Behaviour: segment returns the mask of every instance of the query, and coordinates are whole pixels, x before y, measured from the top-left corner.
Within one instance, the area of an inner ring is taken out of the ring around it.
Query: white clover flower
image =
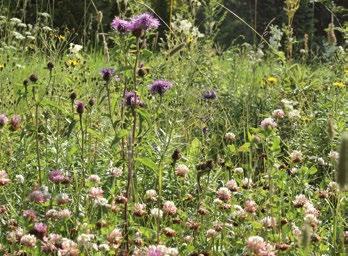
[[[15,178],[15,180],[19,183],[23,184],[25,180],[24,176],[22,175],[16,175]]]
[[[157,208],[152,208],[150,212],[153,217],[158,218],[162,218],[163,216],[163,212],[162,210]]]

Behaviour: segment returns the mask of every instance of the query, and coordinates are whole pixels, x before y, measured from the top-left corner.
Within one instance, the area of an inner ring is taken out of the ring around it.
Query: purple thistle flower
[[[143,106],[144,104],[140,99],[136,92],[132,91],[130,91],[125,93],[124,102],[127,106],[134,107],[139,106]]]
[[[172,83],[168,81],[164,80],[155,80],[150,86],[149,84],[149,89],[152,95],[153,94],[158,94],[162,96],[164,93],[172,87]]]
[[[203,93],[203,98],[207,100],[212,100],[216,99],[217,96],[215,92],[216,91],[210,90]]]
[[[131,30],[135,36],[140,36],[142,31],[151,30],[149,29],[154,29],[158,28],[160,24],[159,20],[148,13],[144,13],[132,18],[131,23]]]
[[[102,77],[105,81],[109,81],[115,73],[115,69],[113,68],[103,68],[100,73]]]
[[[125,33],[130,31],[132,27],[132,26],[131,22],[121,19],[117,17],[115,17],[111,24],[111,27],[115,30],[121,33]]]
[[[84,111],[85,107],[85,104],[83,102],[79,101],[76,103],[76,110],[78,114],[82,115]]]
[[[20,116],[16,115],[15,115],[11,118],[10,123],[11,127],[9,128],[13,131],[16,131],[20,128],[21,120]]]
[[[2,128],[7,124],[8,120],[7,116],[5,114],[1,114],[0,117],[0,128]]]

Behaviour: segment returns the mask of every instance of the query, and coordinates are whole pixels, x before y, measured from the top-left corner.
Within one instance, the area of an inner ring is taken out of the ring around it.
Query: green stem
[[[82,179],[83,187],[85,184],[85,180],[86,176],[85,169],[84,152],[84,145],[85,141],[83,140],[85,140],[84,136],[83,123],[82,114],[79,114],[80,127],[81,133],[81,158],[82,164],[81,162],[82,168],[82,172],[83,176]]]

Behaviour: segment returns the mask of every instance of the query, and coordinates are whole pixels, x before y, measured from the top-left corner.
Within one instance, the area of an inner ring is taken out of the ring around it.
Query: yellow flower
[[[0,64],[0,70],[1,72],[4,68],[5,67],[4,64]]]
[[[277,84],[278,80],[277,78],[273,76],[269,76],[266,81],[269,85],[273,85]]]
[[[335,83],[334,81],[333,86],[340,88],[344,88],[345,86],[345,84],[343,82],[339,81],[336,82]]]
[[[61,35],[60,35],[56,37],[59,39],[57,40],[61,41],[65,41],[65,36]]]
[[[66,61],[66,65],[70,67],[75,67],[79,65],[80,64],[80,60],[78,59],[70,59]]]

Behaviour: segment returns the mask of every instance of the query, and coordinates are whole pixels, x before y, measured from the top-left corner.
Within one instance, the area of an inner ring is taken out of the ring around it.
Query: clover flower
[[[163,212],[168,215],[175,215],[177,211],[177,209],[174,203],[175,202],[169,201],[165,201],[167,202],[164,202],[163,208]]]
[[[151,201],[157,201],[157,194],[156,190],[150,189],[149,191],[148,189],[145,193],[146,200],[147,199]]]
[[[247,200],[244,205],[244,210],[247,212],[251,213],[255,213],[257,209],[257,205],[255,201],[251,200]]]
[[[114,229],[108,234],[107,239],[110,244],[114,244],[116,245],[120,244],[120,243],[122,240],[122,231],[120,229],[116,228]]]
[[[21,244],[26,247],[35,247],[37,240],[35,236],[34,235],[26,234],[28,235],[23,235],[20,240],[20,244]]]
[[[226,187],[220,187],[216,193],[218,198],[219,199],[226,202],[226,201],[230,200],[231,196],[231,194],[230,190]]]
[[[63,183],[70,179],[60,170],[53,170],[49,172],[48,177],[49,180],[54,183]]]
[[[237,182],[233,179],[229,180],[226,184],[226,187],[231,191],[236,192],[234,191],[238,191],[239,187],[238,189],[238,185]]]
[[[41,188],[33,190],[29,195],[29,200],[34,202],[37,203],[43,203],[45,202],[51,198],[51,196],[48,192],[48,188],[46,187],[41,187]]]
[[[15,131],[19,130],[21,124],[21,120],[20,116],[16,115],[15,115],[11,118],[10,122],[10,126],[11,124],[10,129],[11,131]]]
[[[275,119],[268,117],[270,118],[265,118],[265,119],[261,121],[261,125],[260,125],[262,129],[266,130],[270,130],[277,127],[277,123],[273,120]]]
[[[9,183],[10,181],[9,177],[6,171],[2,170],[1,172],[0,170],[0,186],[3,186]]]
[[[285,114],[283,110],[281,109],[277,109],[272,112],[272,116],[275,118],[280,119],[284,118]]]
[[[8,120],[7,116],[5,114],[1,114],[0,117],[0,130],[2,128],[7,124]]]
[[[180,177],[184,177],[189,173],[189,169],[186,165],[182,164],[179,164],[175,169],[175,174]]]

